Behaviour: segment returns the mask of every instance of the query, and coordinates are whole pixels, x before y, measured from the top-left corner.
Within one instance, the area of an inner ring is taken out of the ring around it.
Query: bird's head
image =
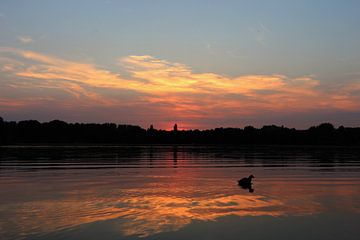
[[[249,179],[255,178],[253,175],[251,175],[250,174]]]

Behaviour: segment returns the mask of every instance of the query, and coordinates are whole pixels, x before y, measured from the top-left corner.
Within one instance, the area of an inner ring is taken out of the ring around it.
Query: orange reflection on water
[[[213,221],[217,218],[229,215],[246,216],[258,216],[263,215],[278,216],[284,214],[277,208],[282,205],[281,201],[269,199],[259,195],[234,195],[226,196],[222,195],[216,196],[187,197],[156,195],[146,195],[147,191],[142,191],[138,188],[134,196],[134,190],[130,190],[130,197],[127,192],[121,196],[117,196],[104,198],[99,196],[96,198],[67,198],[55,200],[35,201],[26,202],[18,205],[9,204],[1,206],[0,211],[5,212],[10,210],[9,215],[11,215],[14,222],[2,223],[4,229],[8,228],[8,225],[16,224],[24,235],[36,232],[45,233],[56,231],[76,226],[87,223],[122,218],[126,220],[121,227],[121,233],[124,235],[135,235],[144,237],[165,231],[173,231],[179,229],[195,220],[208,221]]]
[[[324,205],[321,199],[326,195],[351,205],[352,197],[358,193],[359,189],[351,185],[345,188],[323,185],[320,192],[319,186],[310,182],[297,182],[287,181],[286,183],[273,181],[267,182],[258,182],[255,188],[267,190],[251,193],[239,188],[230,181],[214,178],[207,181],[201,180],[201,176],[192,176],[186,179],[186,174],[181,173],[181,177],[169,183],[169,178],[162,176],[138,186],[125,186],[113,179],[107,179],[88,182],[79,189],[72,189],[79,183],[66,182],[65,192],[56,197],[52,196],[55,192],[46,192],[40,189],[32,191],[33,196],[29,196],[24,192],[18,192],[21,202],[8,202],[0,205],[0,217],[9,216],[6,221],[0,221],[0,229],[15,229],[23,235],[38,233],[49,233],[77,227],[84,224],[110,220],[117,225],[119,233],[124,236],[135,235],[141,237],[147,237],[158,233],[178,230],[194,221],[215,221],[222,217],[233,215],[242,217],[247,216],[269,216],[276,217],[288,215],[302,215],[315,214],[327,211],[331,206]],[[352,206],[342,206],[347,209]],[[21,188],[21,184],[14,188]]]
[[[155,155],[158,166],[168,166],[164,168],[127,170],[128,169],[105,170],[97,169],[93,171],[57,173],[51,172],[54,176],[45,171],[35,178],[30,175],[11,176],[10,180],[0,182],[0,189],[4,197],[0,198],[0,236],[5,231],[11,230],[23,236],[31,234],[47,234],[80,227],[82,225],[101,222],[107,224],[114,224],[120,235],[145,237],[164,232],[176,231],[196,221],[219,221],[220,218],[232,215],[240,217],[253,216],[268,216],[275,217],[312,215],[336,210],[360,212],[360,206],[356,205],[359,199],[360,189],[354,179],[336,178],[326,178],[315,175],[310,179],[309,175],[298,177],[293,176],[277,179],[260,177],[255,179],[254,187],[256,192],[252,193],[238,187],[235,180],[239,173],[237,171],[225,168],[171,168],[185,164],[190,164],[192,155],[186,156],[175,148],[165,154],[161,160]],[[199,163],[200,158],[193,162]],[[258,174],[266,175],[265,171]],[[214,163],[208,162],[208,166]]]
[[[209,221],[213,221],[217,218],[229,215],[246,216],[259,216],[263,215],[274,216],[279,216],[284,213],[278,209],[283,204],[277,200],[270,200],[258,195],[238,195],[201,198],[185,198],[173,196],[140,196],[142,195],[128,198],[120,198],[94,199],[91,201],[80,199],[66,199],[50,201],[39,201],[24,203],[19,206],[10,205],[6,206],[17,210],[10,214],[14,217],[14,222],[2,223],[4,229],[9,228],[8,224],[16,224],[24,235],[36,232],[45,233],[56,231],[76,226],[87,223],[122,218],[127,220],[121,227],[121,233],[124,235],[135,235],[144,237],[165,231],[172,231],[177,230],[190,223],[194,220]],[[7,210],[0,208],[1,212]]]
[[[134,197],[127,200],[125,204],[129,214],[125,214],[129,221],[123,227],[122,232],[126,235],[133,235],[146,236],[165,231],[174,231],[179,229],[195,220],[208,221],[216,220],[217,218],[229,215],[246,216],[253,216],[266,215],[277,216],[282,215],[280,211],[271,209],[281,205],[281,202],[276,200],[267,200],[263,197],[258,195],[234,195],[230,196],[224,196],[201,198],[186,198],[171,196],[154,196]]]

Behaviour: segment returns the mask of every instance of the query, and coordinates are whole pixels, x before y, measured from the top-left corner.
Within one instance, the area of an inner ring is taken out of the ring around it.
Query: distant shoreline
[[[162,130],[155,129],[151,126],[147,129],[132,125],[118,125],[114,123],[97,124],[87,123],[67,123],[63,121],[57,120],[41,123],[35,120],[31,120],[15,122],[14,121],[6,122],[0,116],[0,146],[37,146],[42,145],[57,146],[66,145],[77,146],[81,145],[88,146],[101,145],[99,146],[144,145],[209,145],[228,146],[232,145],[237,146],[360,146],[360,127],[347,127],[341,126],[336,128],[330,123],[323,123],[317,126],[313,126],[306,130],[299,130],[282,126],[270,125],[257,128],[250,126],[243,128],[219,128],[204,130],[178,130],[176,123],[172,131]]]

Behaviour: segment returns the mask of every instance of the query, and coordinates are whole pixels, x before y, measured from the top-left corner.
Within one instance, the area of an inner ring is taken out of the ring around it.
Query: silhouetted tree
[[[322,144],[333,145],[360,145],[360,128],[349,128],[341,126],[337,129],[330,123],[325,123],[312,127],[307,130],[302,130],[290,129],[283,126],[268,125],[259,129],[251,126],[248,126],[243,129],[239,128],[220,128],[205,130],[188,130],[178,131],[177,124],[174,125],[173,131],[158,130],[154,129],[152,125],[146,130],[138,126],[128,125],[117,125],[113,123],[96,124],[92,123],[68,123],[58,120],[42,123],[35,120],[31,120],[16,122],[8,122],[0,118],[0,144],[66,144],[70,143],[75,144],[79,143],[130,144],[140,144],[144,143],[155,144],[171,144],[176,143],[197,144],[268,144],[291,145],[318,145]]]

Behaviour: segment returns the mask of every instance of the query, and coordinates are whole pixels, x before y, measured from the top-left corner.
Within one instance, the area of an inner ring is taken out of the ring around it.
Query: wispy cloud
[[[149,56],[130,56],[121,60],[133,78],[145,81],[149,87],[147,91],[154,94],[153,101],[173,102],[177,108],[186,109],[196,109],[221,111],[221,109],[231,108],[235,111],[250,114],[263,108],[275,110],[283,111],[290,102],[299,109],[313,108],[314,104],[308,103],[324,94],[314,89],[319,85],[319,81],[315,80],[311,76],[292,78],[282,75],[245,75],[232,78],[214,73],[195,73],[188,67],[182,64],[172,63]],[[242,100],[238,99],[240,95]]]
[[[254,36],[255,40],[259,45],[266,46],[266,41],[268,37],[271,33],[271,30],[267,27],[260,21],[256,26],[257,27],[250,27],[249,30]]]
[[[288,77],[280,74],[258,75],[245,75],[233,77],[214,73],[197,73],[184,64],[175,63],[150,56],[130,56],[118,59],[118,63],[125,68],[130,77],[126,78],[117,73],[106,70],[90,63],[77,62],[35,52],[9,48],[0,48],[0,62],[3,66],[2,71],[11,81],[1,83],[3,89],[10,88],[14,91],[25,88],[27,93],[36,92],[33,97],[38,96],[39,89],[48,89],[43,91],[42,102],[46,103],[47,97],[52,97],[52,102],[57,101],[68,108],[72,103],[81,104],[89,108],[106,109],[110,112],[120,108],[126,109],[128,119],[147,118],[146,121],[164,126],[168,121],[178,120],[190,127],[195,127],[195,122],[201,119],[208,121],[215,119],[232,119],[247,116],[262,116],[265,112],[277,114],[285,113],[297,113],[322,110],[340,110],[353,111],[360,108],[359,94],[353,92],[360,88],[358,82],[344,84],[335,90],[325,87],[313,76]],[[26,106],[26,99],[20,97],[11,100],[14,108]],[[66,93],[68,97],[60,99],[54,92]],[[3,108],[9,105],[7,100],[3,98],[0,103]],[[19,106],[13,103],[19,101]]]
[[[34,42],[34,39],[29,36],[19,36],[18,39],[21,43],[25,44],[29,44]]]
[[[209,42],[206,42],[205,44],[205,48],[207,52],[211,55],[215,55],[216,53],[214,46],[214,44]]]

